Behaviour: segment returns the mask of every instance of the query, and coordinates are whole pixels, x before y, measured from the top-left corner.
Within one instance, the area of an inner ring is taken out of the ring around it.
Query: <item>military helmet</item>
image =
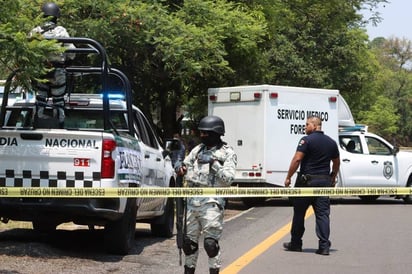
[[[58,5],[52,2],[47,2],[42,5],[41,9],[45,16],[52,16],[57,18],[60,17],[60,9]]]
[[[220,135],[224,135],[225,131],[225,128],[223,120],[219,117],[215,116],[207,116],[203,118],[202,118],[199,124],[198,129],[204,131],[211,131],[216,133]]]

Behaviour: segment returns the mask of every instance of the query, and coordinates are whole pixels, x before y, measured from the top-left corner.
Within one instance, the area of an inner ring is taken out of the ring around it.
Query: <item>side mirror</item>
[[[392,155],[396,156],[396,155],[399,151],[399,147],[395,146],[394,146],[392,150]]]
[[[165,146],[164,149],[170,153],[173,151],[179,150],[180,148],[180,141],[176,139],[165,139],[165,143],[164,141]]]
[[[165,158],[171,154],[170,151],[166,150],[163,150],[162,153],[163,158]]]

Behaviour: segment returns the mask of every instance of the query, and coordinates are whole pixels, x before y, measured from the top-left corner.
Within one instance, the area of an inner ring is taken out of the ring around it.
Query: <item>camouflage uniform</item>
[[[229,187],[234,177],[237,160],[236,155],[231,147],[225,144],[218,145],[209,149],[203,144],[199,144],[194,148],[184,160],[183,164],[187,167],[187,172],[185,178],[189,187]],[[209,268],[218,269],[221,267],[221,253],[218,244],[223,228],[224,204],[224,198],[219,197],[191,197],[187,199],[186,241],[188,239],[198,247],[199,238],[202,233],[205,239],[214,239],[216,243],[216,255],[212,257],[209,254]],[[196,267],[198,256],[198,250],[196,247],[196,251],[192,254],[185,256],[185,266],[192,268]],[[216,160],[212,163],[204,163],[200,160],[207,154],[211,155]]]
[[[74,59],[74,53],[69,54],[63,53],[62,54],[50,56],[48,60],[50,68],[54,68],[43,78],[47,79],[47,82],[36,82],[34,87],[37,92],[36,98],[39,105],[38,112],[38,118],[48,118],[43,114],[44,108],[48,97],[52,96],[53,104],[58,108],[54,110],[54,117],[59,117],[59,122],[63,123],[65,118],[64,109],[64,96],[66,88],[66,75],[64,67],[65,61],[68,59]],[[33,29],[30,34],[31,36],[38,32],[46,38],[66,38],[70,37],[67,31],[64,27],[56,25],[54,22],[46,22],[43,26],[39,26]],[[63,44],[67,48],[74,48],[74,44]]]

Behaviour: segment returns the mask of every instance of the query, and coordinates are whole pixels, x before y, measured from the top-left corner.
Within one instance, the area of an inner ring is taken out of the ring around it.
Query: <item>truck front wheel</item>
[[[160,237],[164,237],[169,238],[173,236],[174,220],[174,202],[172,198],[168,198],[166,204],[164,211],[164,214],[155,219],[151,224],[151,230],[153,235]]]
[[[412,195],[405,195],[403,198],[405,203],[410,204],[412,204]],[[408,179],[406,186],[407,187],[412,187],[412,177],[411,175]]]
[[[47,221],[41,220],[43,221],[35,220],[37,221],[32,221],[32,225],[34,230],[41,233],[51,233],[56,231],[56,226],[57,228],[58,223],[51,221]]]
[[[136,199],[128,199],[124,214],[121,218],[115,221],[112,221],[106,224],[104,234],[104,243],[106,251],[112,254],[122,255],[126,255],[132,247],[134,242],[135,237],[136,221],[137,208]]]

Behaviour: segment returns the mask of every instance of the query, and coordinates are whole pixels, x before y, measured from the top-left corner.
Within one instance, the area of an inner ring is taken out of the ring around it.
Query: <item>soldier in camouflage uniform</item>
[[[178,170],[179,175],[184,175],[189,187],[229,187],[234,177],[237,160],[234,150],[221,140],[221,137],[225,132],[223,120],[216,116],[207,116],[201,120],[199,124],[200,136],[202,143],[193,148],[189,154],[184,160],[182,165]],[[209,259],[209,267],[210,273],[218,273],[221,266],[221,254],[219,243],[223,227],[223,221],[225,201],[224,198],[212,197],[191,197],[187,199],[186,233],[184,238],[183,249],[185,256],[185,273],[194,273],[198,257],[199,236],[203,233],[204,239],[204,247]]]
[[[53,69],[43,77],[48,82],[42,82],[34,81],[34,87],[37,93],[36,98],[38,106],[37,111],[38,118],[49,118],[44,115],[44,107],[47,102],[47,98],[52,97],[54,107],[55,107],[53,116],[58,118],[61,128],[63,124],[65,116],[64,111],[64,95],[66,91],[66,75],[64,67],[67,59],[74,59],[74,53],[68,54],[64,53],[62,54],[49,56],[47,66]],[[57,25],[57,20],[60,16],[60,9],[57,4],[51,2],[47,2],[42,5],[41,9],[45,17],[50,18],[50,20],[41,26],[36,27],[31,31],[30,36],[37,34],[40,34],[46,38],[66,38],[70,37],[67,31],[64,27]],[[74,44],[64,44],[65,47],[70,48],[74,48]]]

